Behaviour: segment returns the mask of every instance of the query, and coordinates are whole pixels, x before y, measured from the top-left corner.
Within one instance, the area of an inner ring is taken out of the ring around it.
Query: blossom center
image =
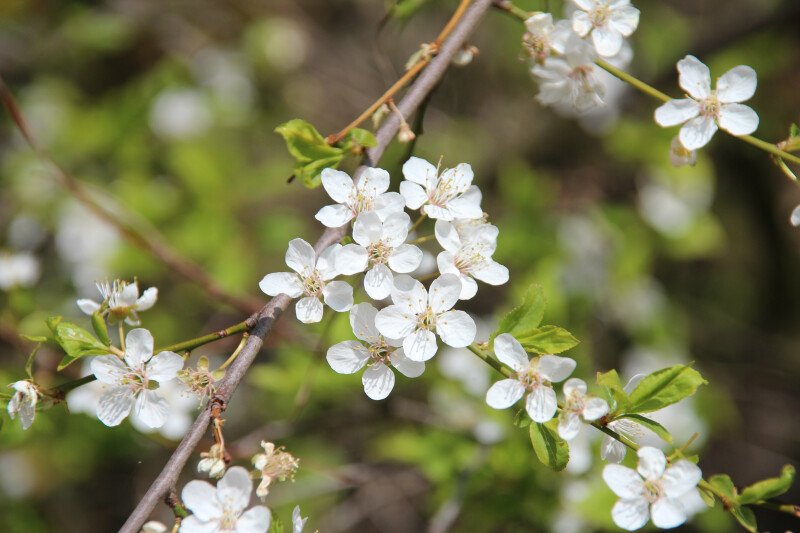
[[[429,203],[435,206],[444,207],[457,193],[456,187],[451,179],[441,179],[433,191],[429,193]]]
[[[598,5],[589,13],[589,17],[591,22],[594,27],[601,27],[607,24],[609,17],[610,19],[611,9],[608,5]]]
[[[145,371],[141,367],[136,369],[130,369],[130,371],[124,374],[120,382],[121,385],[130,387],[135,393],[144,390],[151,388],[151,383],[147,376]]]
[[[236,531],[237,527],[237,523],[240,513],[228,502],[223,503],[223,513],[219,523],[219,530],[224,533],[232,533]]]
[[[545,379],[533,368],[529,367],[529,368],[518,374],[518,379],[529,393],[540,386],[549,386],[549,382]]]
[[[700,102],[700,114],[707,117],[718,118],[720,112],[721,106],[717,96],[716,91],[714,91],[707,97]]]
[[[325,285],[317,269],[314,269],[308,276],[304,277],[302,281],[305,294],[311,297],[319,297]]]
[[[367,247],[368,257],[371,263],[376,264],[385,264],[388,260],[390,253],[391,255],[392,248],[387,245],[382,241],[378,241],[377,243],[372,243]]]
[[[523,37],[523,46],[527,51],[538,63],[542,63],[548,56],[550,51],[550,46],[549,41],[546,36],[539,34],[526,33]]]
[[[486,246],[482,243],[477,243],[475,244],[470,244],[464,247],[457,252],[455,258],[455,265],[458,270],[463,273],[469,273],[485,262],[486,252]]]
[[[645,480],[644,487],[643,496],[648,502],[653,503],[661,497],[663,493],[663,490],[661,486],[660,480]]]
[[[356,194],[351,204],[352,211],[357,215],[362,212],[372,211],[374,208],[374,199],[371,195],[367,194],[362,190],[359,190]]]
[[[383,337],[380,337],[376,343],[369,345],[368,350],[373,363],[379,363],[390,364],[391,360],[391,354],[393,350],[385,341]]]
[[[417,325],[418,329],[430,330],[434,329],[436,322],[436,315],[429,306],[424,312],[417,315]]]
[[[572,392],[566,399],[565,410],[572,412],[576,414],[580,414],[583,412],[585,405],[583,396],[576,392]]]

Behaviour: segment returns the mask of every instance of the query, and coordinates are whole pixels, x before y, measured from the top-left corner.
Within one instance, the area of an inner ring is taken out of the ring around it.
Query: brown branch
[[[162,263],[168,268],[203,289],[212,300],[224,303],[244,313],[253,313],[261,308],[262,302],[257,298],[250,296],[239,296],[228,293],[199,265],[170,247],[165,238],[154,229],[145,232],[112,210],[107,208],[94,198],[86,184],[71,175],[58,165],[50,155],[36,142],[22,112],[1,75],[0,77],[0,99],[26,142],[37,155],[53,167],[57,181],[76,199],[99,218],[111,226],[124,238]]]
[[[291,303],[291,299],[283,294],[274,298],[255,315],[256,325],[241,352],[221,381],[216,395],[199,415],[175,451],[120,530],[121,533],[137,533],[154,508],[175,484],[184,466],[208,428],[211,418],[211,411],[214,406],[224,407],[238,387],[262,346],[263,340],[272,328],[275,322]],[[475,0],[466,11],[461,19],[441,46],[439,53],[421,73],[398,106],[405,116],[409,116],[436,86],[449,66],[454,56],[463,45],[491,4],[491,0]],[[377,133],[377,145],[368,151],[361,166],[355,173],[356,180],[366,167],[377,163],[398,131],[400,123],[398,117],[392,116],[387,119]],[[330,245],[336,243],[346,234],[347,226],[326,229],[314,246],[317,254]]]

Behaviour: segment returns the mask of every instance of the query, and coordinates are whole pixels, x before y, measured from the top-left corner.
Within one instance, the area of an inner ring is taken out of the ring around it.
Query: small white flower
[[[688,98],[670,100],[655,110],[655,120],[659,125],[666,127],[684,124],[679,133],[679,140],[687,150],[696,150],[706,145],[719,127],[735,136],[747,135],[756,130],[760,119],[753,109],[740,103],[751,98],[755,92],[757,84],[757,73],[749,66],[741,65],[733,68],[721,76],[717,81],[715,90],[711,90],[710,72],[707,66],[690,54],[677,63],[680,86],[686,91]]]
[[[595,55],[593,49],[573,33],[568,41],[563,57],[548,57],[543,64],[533,66],[532,73],[538,78],[539,86],[539,92],[536,98],[543,106],[562,105],[569,105],[579,113],[583,113],[603,104],[604,86],[597,76],[597,68],[594,64]]]
[[[377,168],[367,168],[361,176],[357,185],[345,172],[327,168],[322,171],[321,180],[324,188],[329,195],[337,204],[325,206],[314,217],[328,227],[340,227],[353,219],[360,213],[368,211],[375,211],[383,221],[389,214],[403,210],[403,200],[399,193],[393,192],[386,192],[390,184],[390,176],[385,170]]]
[[[288,478],[293,480],[295,473],[299,467],[299,460],[282,447],[276,447],[274,443],[270,442],[262,441],[261,445],[265,453],[255,455],[251,460],[255,468],[260,471],[261,481],[256,491],[257,496],[263,501],[268,494],[270,485],[276,480],[283,481]]]
[[[395,384],[395,376],[388,366],[393,366],[404,375],[410,378],[416,378],[425,371],[425,363],[409,359],[404,353],[401,340],[389,339],[381,335],[375,325],[375,320],[378,312],[370,303],[362,303],[354,306],[350,312],[350,323],[355,336],[365,344],[351,340],[338,343],[330,347],[327,352],[327,361],[334,371],[341,374],[352,374],[367,366],[362,378],[365,393],[373,400],[382,400],[390,394]]]
[[[695,490],[702,477],[702,472],[698,466],[686,460],[678,460],[667,468],[667,461],[663,452],[654,447],[643,447],[638,451],[639,461],[636,471],[620,465],[607,465],[603,471],[603,478],[614,493],[620,497],[612,509],[612,518],[618,527],[631,531],[642,528],[651,516],[654,526],[665,529],[677,527],[686,521],[687,513],[681,500],[687,494]]]
[[[41,395],[38,386],[29,380],[21,380],[9,385],[15,392],[8,403],[7,408],[9,415],[12,420],[19,416],[23,431],[30,428],[35,418],[36,406]]]
[[[536,12],[525,21],[527,32],[523,37],[523,44],[528,52],[537,63],[541,63],[553,53],[563,54],[568,36],[572,31],[570,21],[560,20],[554,24],[552,14],[548,13]]]
[[[490,224],[482,224],[478,226],[467,226],[467,230],[459,232],[458,225],[442,220],[437,220],[435,227],[435,234],[438,242],[445,250],[437,255],[437,263],[439,270],[442,274],[455,274],[461,282],[462,286],[459,298],[463,300],[469,299],[476,295],[478,289],[476,279],[492,285],[501,285],[507,282],[509,278],[508,268],[492,260],[492,256],[496,248],[498,231],[497,227]]]
[[[249,504],[252,491],[252,482],[246,469],[239,466],[231,467],[217,484],[216,488],[206,481],[194,480],[187,483],[181,494],[183,502],[193,514],[183,519],[180,528],[180,533],[264,533],[270,528],[271,514],[266,506],[255,506],[245,511]]]
[[[605,436],[601,444],[601,458],[609,462],[616,463],[620,463],[624,458],[627,452],[626,446],[617,440],[609,436]],[[637,438],[642,436],[643,433],[640,425],[634,422],[630,419],[618,419],[607,424],[608,428],[616,432],[630,440],[635,442]],[[624,387],[624,391],[629,395],[647,374],[635,374]]]
[[[694,166],[696,163],[697,155],[695,150],[689,150],[683,146],[679,136],[675,136],[671,142],[669,155],[672,165],[676,167],[689,166]]]
[[[302,518],[299,506],[295,506],[293,510],[292,517],[292,533],[302,533],[306,523],[308,521],[308,517]]]
[[[168,403],[152,386],[154,382],[163,383],[175,379],[179,370],[183,367],[183,358],[174,352],[165,351],[153,356],[154,341],[150,332],[145,329],[138,328],[130,331],[126,336],[126,347],[124,361],[112,354],[95,357],[91,363],[91,369],[97,380],[109,386],[98,401],[97,417],[108,426],[117,426],[133,410],[135,415],[149,428],[159,428],[166,422],[168,415]]]
[[[103,299],[100,303],[89,299],[80,299],[76,302],[81,311],[88,315],[92,315],[97,311],[102,309],[102,314],[108,317],[112,323],[124,319],[127,324],[134,326],[141,324],[137,312],[150,309],[156,302],[158,294],[158,289],[153,287],[146,289],[140,298],[138,282],[129,283],[116,279],[112,284],[107,281],[95,283]]]
[[[395,276],[395,285],[391,294],[393,304],[379,311],[374,322],[378,330],[384,337],[392,339],[402,339],[402,344],[405,355],[413,361],[425,361],[433,357],[438,349],[436,335],[447,345],[458,348],[470,345],[474,340],[476,333],[476,326],[472,318],[464,311],[451,310],[458,300],[461,289],[461,283],[457,277],[451,274],[444,274],[432,282],[429,292],[419,281],[405,275]]]
[[[208,452],[200,452],[201,459],[198,464],[197,469],[198,473],[205,473],[212,478],[220,478],[225,472],[227,465],[224,459],[224,448],[218,443],[214,443]]]
[[[390,295],[393,284],[393,271],[399,273],[410,273],[417,269],[422,261],[423,253],[418,247],[405,243],[411,223],[410,218],[405,212],[391,213],[383,222],[375,212],[365,212],[358,215],[353,226],[352,237],[357,244],[346,244],[338,253],[336,259],[336,269],[344,275],[351,275],[365,270],[371,265],[370,269],[364,277],[364,286],[368,295],[375,300],[382,300]]]
[[[40,265],[38,259],[29,252],[11,253],[2,252],[0,255],[0,289],[5,290],[9,290],[16,287],[29,287],[33,285],[38,281],[40,274]]]
[[[572,440],[578,435],[581,425],[581,418],[586,421],[594,421],[609,413],[609,407],[606,401],[597,397],[587,396],[587,383],[579,378],[571,378],[564,383],[563,390],[565,397],[564,407],[559,415],[558,433],[564,440]]]
[[[534,422],[543,423],[553,418],[557,410],[557,399],[551,383],[563,381],[572,373],[576,366],[574,359],[552,355],[543,355],[530,360],[520,343],[511,334],[505,333],[494,338],[495,354],[499,360],[516,371],[515,377],[498,381],[487,391],[486,401],[489,406],[498,409],[504,409],[513,405],[528,392],[525,404],[526,411]]]
[[[432,164],[420,158],[412,157],[403,165],[402,171],[405,179],[400,185],[400,191],[407,207],[413,210],[420,209],[429,217],[433,219],[453,220],[455,218],[465,218],[469,219],[480,218],[483,214],[480,206],[481,194],[477,186],[471,184],[474,176],[470,164],[462,163],[451,169],[446,169],[440,174]]]
[[[630,4],[629,0],[572,0],[577,7],[572,16],[572,28],[579,36],[584,37],[590,34],[594,47],[598,54],[605,57],[613,56],[619,52],[623,44],[625,37],[629,37],[636,29],[639,23],[640,11]]]
[[[286,264],[297,273],[286,272],[272,273],[265,276],[259,284],[260,289],[269,296],[285,294],[291,298],[303,297],[295,305],[297,319],[304,323],[318,323],[323,317],[323,307],[320,297],[330,307],[336,311],[341,312],[349,310],[353,304],[353,294],[352,287],[344,281],[329,281],[339,274],[335,266],[336,256],[343,247],[338,244],[328,246],[317,259],[313,247],[301,238],[290,241],[285,258]]]

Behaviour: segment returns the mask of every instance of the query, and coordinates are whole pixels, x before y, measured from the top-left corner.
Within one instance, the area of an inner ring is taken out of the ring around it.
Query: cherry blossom
[[[95,283],[97,288],[103,298],[101,302],[97,302],[90,299],[80,299],[76,302],[81,311],[90,316],[100,310],[102,315],[107,316],[112,323],[124,319],[127,324],[134,326],[141,324],[137,312],[150,309],[156,302],[158,295],[158,288],[152,287],[147,289],[139,297],[139,290],[137,281],[130,283],[120,280],[114,280],[113,284],[107,281]]]
[[[678,135],[671,140],[669,156],[671,164],[676,167],[689,166],[693,166],[696,164],[697,154],[695,150],[689,150],[683,146]]]
[[[181,495],[184,504],[193,514],[183,519],[180,526],[180,533],[264,533],[270,528],[271,514],[266,506],[255,506],[246,511],[252,492],[252,482],[246,469],[238,465],[229,469],[217,484],[216,488],[206,481],[196,480],[190,481],[183,489]]]
[[[543,423],[553,418],[557,410],[557,399],[551,383],[563,381],[572,373],[576,366],[574,359],[552,355],[543,355],[530,360],[522,346],[511,334],[503,333],[494,339],[495,354],[500,361],[513,369],[517,373],[514,377],[497,382],[487,391],[486,401],[489,406],[498,409],[504,409],[513,405],[528,393],[525,404],[526,411],[534,422]]]
[[[112,354],[95,357],[91,363],[91,369],[97,380],[109,386],[98,401],[97,417],[108,426],[117,426],[132,411],[146,426],[152,428],[159,428],[166,422],[168,415],[168,404],[156,388],[152,388],[155,381],[159,384],[175,379],[179,370],[183,367],[183,358],[174,352],[164,351],[153,356],[154,343],[152,335],[146,329],[138,328],[130,331],[126,336],[125,352],[123,360]]]
[[[407,207],[414,210],[421,209],[424,214],[433,219],[453,220],[455,218],[465,218],[469,219],[480,218],[483,213],[480,206],[482,196],[477,186],[472,185],[474,175],[470,164],[462,163],[451,169],[446,169],[439,174],[438,169],[428,162],[420,158],[412,157],[403,165],[402,171],[405,179],[400,185],[400,192],[404,198]]]
[[[352,374],[367,366],[362,378],[365,393],[370,399],[379,400],[386,398],[391,392],[395,383],[395,375],[388,366],[392,366],[408,378],[419,377],[425,371],[425,363],[409,359],[404,353],[401,340],[386,338],[380,334],[375,324],[378,311],[370,303],[362,303],[354,306],[350,312],[350,321],[353,332],[361,342],[351,340],[338,343],[330,347],[327,352],[327,361],[334,371],[341,374]]]
[[[299,460],[282,447],[276,447],[274,443],[270,442],[262,441],[261,445],[265,453],[257,454],[252,458],[252,462],[255,468],[260,471],[261,481],[256,491],[257,496],[263,501],[269,492],[269,488],[274,480],[282,481],[288,478],[293,480],[294,475],[299,466]]]
[[[543,64],[533,66],[532,72],[539,82],[539,92],[536,98],[544,106],[560,105],[569,105],[579,113],[583,113],[603,104],[604,87],[597,75],[598,69],[594,64],[595,52],[587,43],[572,34],[567,42],[566,50],[562,57],[548,57]]]
[[[618,527],[631,531],[642,528],[650,518],[655,526],[661,528],[674,528],[685,522],[688,514],[681,499],[695,490],[702,477],[702,473],[699,467],[687,460],[681,459],[668,466],[666,457],[661,450],[651,447],[642,447],[637,453],[639,459],[636,471],[621,465],[606,465],[603,471],[603,478],[614,493],[620,497],[612,509],[612,518]]]
[[[600,398],[587,395],[587,383],[579,378],[571,378],[564,383],[563,390],[565,397],[564,405],[559,416],[558,433],[564,440],[572,440],[578,435],[581,425],[581,419],[588,421],[596,420],[609,413],[609,407],[606,401]]]
[[[383,222],[375,212],[366,212],[358,215],[353,226],[352,236],[356,244],[346,244],[336,256],[336,268],[342,274],[349,275],[364,271],[371,266],[364,278],[364,286],[368,295],[375,300],[382,300],[390,295],[393,285],[393,271],[399,273],[410,273],[417,269],[422,261],[423,253],[418,247],[405,243],[411,223],[410,218],[405,212],[391,213]]]
[[[538,12],[532,15],[525,21],[526,33],[523,37],[523,46],[537,63],[541,63],[553,53],[564,54],[566,40],[572,31],[570,21],[560,20],[554,24],[552,14],[548,13]]]
[[[339,227],[349,222],[362,212],[373,211],[383,220],[391,213],[402,211],[404,200],[398,192],[386,192],[390,184],[390,176],[385,170],[377,168],[367,168],[360,177],[357,184],[344,172],[329,168],[322,170],[321,177],[322,184],[328,194],[337,204],[325,206],[314,217],[328,227]]]
[[[741,65],[733,68],[721,76],[717,81],[715,90],[711,90],[711,81],[709,68],[694,56],[688,55],[677,63],[680,85],[687,93],[687,98],[670,100],[655,110],[655,120],[660,126],[667,127],[683,124],[679,133],[680,142],[688,150],[695,150],[703,147],[709,142],[719,127],[735,136],[750,134],[758,128],[759,118],[753,109],[740,103],[751,98],[755,92],[757,84],[757,73],[749,66]]]
[[[303,297],[295,305],[296,317],[303,323],[318,323],[323,317],[323,307],[320,297],[330,307],[336,311],[341,312],[349,310],[353,304],[353,294],[352,287],[344,281],[330,281],[339,274],[335,266],[336,256],[343,247],[337,243],[323,250],[318,259],[310,243],[298,238],[290,241],[285,258],[286,263],[294,272],[281,272],[268,274],[260,281],[259,288],[268,295],[273,296],[284,293],[291,298]]]
[[[492,260],[492,256],[496,248],[498,231],[497,227],[490,224],[470,225],[458,232],[459,225],[442,220],[437,220],[435,227],[435,234],[438,242],[445,250],[437,255],[437,263],[439,270],[442,274],[453,274],[458,277],[462,285],[459,298],[463,300],[472,298],[477,292],[478,288],[475,279],[483,281],[491,285],[501,285],[507,282],[509,278],[508,268]]]
[[[595,49],[600,56],[608,57],[616,55],[622,47],[625,37],[629,37],[637,29],[640,14],[639,10],[632,6],[628,0],[572,0],[577,8],[572,15],[572,28],[580,37],[590,36]]]
[[[461,288],[461,281],[454,274],[444,274],[432,282],[429,292],[419,281],[405,275],[395,276],[395,285],[391,294],[393,304],[379,311],[375,319],[375,325],[382,336],[392,339],[402,339],[402,345],[405,355],[413,361],[425,361],[433,357],[438,349],[436,335],[446,344],[452,347],[466,347],[472,343],[476,334],[476,326],[472,318],[463,311],[451,309],[457,303]]]
[[[7,408],[9,415],[12,420],[19,416],[23,431],[29,429],[34,421],[37,404],[41,396],[40,390],[36,384],[28,380],[21,380],[9,385],[15,391],[8,403]]]
[[[602,459],[614,463],[620,463],[624,458],[627,452],[626,446],[617,440],[607,435],[602,441],[600,450]],[[607,423],[607,427],[625,437],[629,440],[634,441],[643,434],[641,426],[630,419],[618,419]],[[628,382],[624,387],[625,393],[630,394],[647,374],[636,374],[630,378]]]

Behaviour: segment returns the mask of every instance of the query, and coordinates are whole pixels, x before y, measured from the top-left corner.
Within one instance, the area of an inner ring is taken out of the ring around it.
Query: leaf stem
[[[156,349],[155,353],[166,351],[179,352],[192,350],[198,347],[235,334],[248,331],[255,325],[255,320],[251,317],[246,320],[222,330],[199,337],[191,339]]]
[[[239,344],[231,355],[217,370],[224,370],[234,361],[241,351],[245,344],[249,336],[249,332],[245,331]]]

